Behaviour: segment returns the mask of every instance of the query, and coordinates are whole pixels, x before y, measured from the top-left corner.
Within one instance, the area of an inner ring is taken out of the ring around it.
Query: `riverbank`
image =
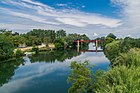
[[[27,52],[32,50],[33,46],[29,46],[31,47],[18,48],[14,49],[14,52],[18,50],[21,50],[23,52]],[[47,46],[45,45],[41,44],[43,45],[34,46],[40,49],[38,50],[43,50],[41,51],[46,50],[50,50],[50,48],[49,47],[45,47]]]
[[[35,52],[31,49],[33,49],[33,45],[32,47],[30,46],[31,47],[18,48],[14,49],[14,53],[12,57],[8,59],[4,60],[0,60],[0,63],[4,63],[14,61],[18,58],[20,58],[24,56],[25,54],[26,56],[26,52]],[[45,46],[47,45],[42,45],[44,44],[38,46],[34,46],[37,47],[39,50],[39,52],[44,51],[49,51],[52,49],[48,47]],[[17,53],[17,51],[18,51],[18,52]]]

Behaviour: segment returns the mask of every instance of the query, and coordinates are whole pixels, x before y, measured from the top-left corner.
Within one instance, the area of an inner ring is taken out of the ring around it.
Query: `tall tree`
[[[111,33],[106,36],[114,39],[116,39],[116,36],[112,33]]]
[[[58,30],[57,32],[56,30],[56,37],[58,38],[62,38],[66,36],[66,31],[62,30]]]
[[[2,35],[0,35],[0,60],[5,60],[12,57],[13,55],[13,51],[14,47],[12,42],[10,41],[11,40],[6,37]]]

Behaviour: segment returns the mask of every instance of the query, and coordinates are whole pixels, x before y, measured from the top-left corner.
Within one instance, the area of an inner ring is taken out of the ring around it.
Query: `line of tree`
[[[13,57],[14,53],[13,52],[15,48],[28,46],[35,46],[43,44],[41,43],[46,44],[46,47],[49,47],[47,46],[49,43],[53,43],[55,45],[55,49],[60,50],[64,49],[65,48],[72,48],[76,47],[76,43],[72,42],[75,40],[89,40],[89,38],[84,34],[82,35],[74,33],[75,34],[66,34],[66,31],[62,30],[54,31],[56,30],[50,30],[38,29],[34,29],[26,33],[22,34],[20,34],[16,32],[10,31],[3,29],[1,30],[0,31],[0,60],[3,61],[1,60],[6,60]],[[83,48],[85,48],[85,45],[88,49],[88,43],[82,43],[81,46]],[[14,55],[17,56],[21,55],[21,53],[20,51],[19,51],[16,52],[20,54]]]
[[[72,84],[72,85],[69,90],[69,93],[140,93],[140,38],[135,39],[133,38],[127,37],[123,39],[117,39],[115,35],[111,33],[107,37],[97,38],[104,40],[104,43],[102,43],[102,46],[104,50],[104,52],[107,57],[111,62],[111,66],[109,70],[105,72],[106,71],[98,71],[95,73],[93,73],[89,66],[88,62],[79,63],[75,62],[72,62],[71,67],[72,71],[68,78],[68,82],[71,82]]]

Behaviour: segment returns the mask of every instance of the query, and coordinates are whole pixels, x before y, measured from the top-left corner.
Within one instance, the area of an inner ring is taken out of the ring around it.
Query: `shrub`
[[[19,49],[17,49],[15,53],[16,58],[17,57],[19,57],[23,56],[23,52]]]
[[[33,47],[32,50],[33,52],[34,50],[35,54],[38,54],[39,52],[39,48],[37,47]]]
[[[125,66],[121,66],[113,68],[106,72],[105,71],[103,75],[98,77],[96,80],[96,84],[95,93],[140,93],[140,67],[136,68],[134,67],[128,68]]]

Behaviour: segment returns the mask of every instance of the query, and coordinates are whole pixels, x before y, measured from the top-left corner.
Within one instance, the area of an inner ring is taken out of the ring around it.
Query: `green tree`
[[[66,31],[62,30],[58,30],[57,32],[56,30],[56,38],[62,38],[66,36]]]
[[[20,50],[18,48],[15,53],[15,56],[19,58],[19,57],[23,56],[24,53]]]
[[[64,49],[64,44],[65,40],[61,38],[58,38],[54,41],[55,47],[58,51],[58,49],[61,50],[59,49]]]
[[[83,63],[78,63],[75,61],[76,62],[72,62],[70,68],[71,66],[72,71],[68,78],[68,82],[72,82],[72,87],[67,91],[70,93],[91,93],[93,92],[94,84],[93,74],[91,70],[86,66],[88,66],[88,62],[86,61]]]
[[[114,66],[118,65],[116,66],[120,65],[119,66],[123,65],[128,67],[132,66],[136,66],[136,67],[140,66],[140,49],[136,48],[132,48],[134,49],[130,49],[127,53],[121,53],[117,56],[112,64],[114,65],[112,66]]]
[[[39,48],[37,47],[33,47],[32,50],[33,52],[34,50],[35,54],[38,54],[39,52]]]
[[[119,55],[120,51],[120,41],[113,41],[112,43],[108,43],[105,47],[105,48],[104,52],[108,59],[112,62],[113,62],[115,58]]]
[[[49,37],[44,37],[43,43],[46,44],[47,47],[48,45],[51,41]]]
[[[41,39],[35,36],[29,36],[26,42],[26,43],[28,46],[41,45]]]
[[[11,39],[15,47],[17,47],[21,44],[23,44],[27,41],[25,37],[19,35],[15,35],[14,37],[13,35]]]
[[[116,36],[112,33],[111,33],[106,36],[114,39],[116,39]]]
[[[98,76],[96,76],[96,82],[95,93],[139,93],[140,91],[140,77],[139,79],[140,75],[140,67],[136,68],[133,67],[129,68],[125,67],[127,66],[118,66],[120,67],[115,67],[106,72],[102,73],[102,75]]]
[[[0,60],[5,60],[12,57],[13,55],[13,51],[14,47],[12,42],[10,41],[11,40],[6,37],[2,35],[0,35]]]
[[[82,63],[72,62],[71,65],[72,72],[71,73],[69,77],[68,76],[68,81],[72,82],[72,85],[69,90],[69,93],[139,93],[140,91],[140,72],[140,67],[131,66],[130,68],[129,68],[125,66],[117,66],[113,68],[106,72],[102,71],[97,71],[96,74],[92,74],[94,73],[87,67],[87,61],[86,63]]]

